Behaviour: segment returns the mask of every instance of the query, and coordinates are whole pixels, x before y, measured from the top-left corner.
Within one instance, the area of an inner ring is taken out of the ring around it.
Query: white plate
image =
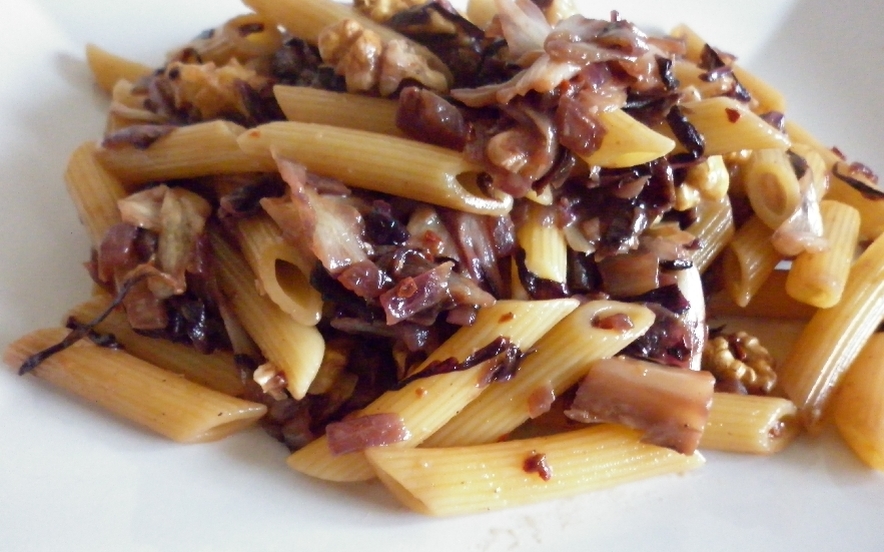
[[[256,430],[210,446],[180,446],[146,433],[40,383],[2,369],[0,379],[0,550],[236,551],[247,550],[478,551],[519,550],[881,550],[884,538],[879,528],[884,514],[884,477],[863,467],[833,435],[802,439],[783,454],[769,458],[709,453],[706,467],[689,474],[658,479],[530,507],[455,519],[430,519],[402,510],[376,483],[348,487],[312,481],[285,468],[283,448]],[[91,285],[81,265],[89,248],[65,194],[61,177],[69,151],[101,132],[105,100],[95,92],[83,60],[83,44],[90,40],[118,53],[157,65],[166,50],[241,10],[235,0],[136,0],[21,0],[5,7],[0,33],[0,50],[5,54],[0,82],[0,188],[3,200],[0,225],[6,240],[0,252],[0,345],[28,330],[57,323],[65,308],[86,295]],[[592,13],[603,18],[614,7],[628,19],[663,30],[683,20],[785,92],[791,103],[789,114],[823,139],[876,168],[884,169],[884,105],[879,95],[884,85],[884,13],[875,1],[745,0],[739,8],[724,8],[724,2],[625,0]]]

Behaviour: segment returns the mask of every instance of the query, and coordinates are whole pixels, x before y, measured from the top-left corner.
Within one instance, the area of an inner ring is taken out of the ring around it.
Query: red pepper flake
[[[426,396],[428,394],[428,390],[427,389],[422,387],[419,387],[415,389],[415,393],[418,398],[422,398]]]
[[[401,298],[408,298],[413,296],[418,290],[417,284],[415,282],[414,278],[410,277],[407,277],[400,281],[396,291],[396,295]]]
[[[500,317],[499,322],[500,323],[505,323],[511,321],[515,318],[515,316],[513,312],[507,312]]]
[[[549,481],[552,476],[552,471],[547,462],[547,458],[545,454],[532,451],[530,456],[523,461],[523,470],[527,473],[537,473],[543,481]]]
[[[616,313],[593,317],[592,326],[596,328],[607,330],[625,331],[633,328],[634,324],[627,314],[623,313]]]
[[[725,111],[728,119],[730,123],[735,123],[741,118],[741,114],[738,110],[731,108],[726,108]]]

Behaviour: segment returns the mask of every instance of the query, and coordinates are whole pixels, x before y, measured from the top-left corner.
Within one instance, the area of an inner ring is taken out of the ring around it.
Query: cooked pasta
[[[120,416],[176,441],[183,442],[205,442],[219,439],[255,423],[267,410],[264,405],[235,398],[201,386],[123,352],[81,341],[73,346],[49,358],[33,371],[36,375],[52,384],[100,405]],[[69,332],[62,327],[33,331],[9,346],[4,353],[4,363],[19,366],[30,356],[61,340]]]
[[[464,157],[453,151],[409,140],[362,131],[325,125],[290,122],[277,122],[267,124],[243,133],[238,141],[243,151],[252,156],[252,163],[259,165],[272,163],[272,155],[294,159],[313,171],[342,180],[351,185],[384,192],[466,211],[489,214],[503,214],[511,207],[511,198],[500,194],[496,197],[484,197],[472,181],[475,177],[475,168]],[[349,163],[340,163],[342,155]]]
[[[92,244],[87,268],[97,288],[91,299],[69,309],[68,327],[32,331],[6,348],[3,361],[178,442],[218,439],[256,422],[288,448],[287,465],[297,472],[338,483],[378,479],[407,506],[430,515],[451,515],[508,507],[697,467],[705,462],[698,448],[763,455],[782,451],[802,429],[816,430],[835,395],[835,424],[864,461],[882,470],[882,416],[879,324],[884,320],[884,239],[875,173],[860,163],[849,164],[795,124],[783,124],[784,98],[776,90],[684,26],[653,39],[618,17],[590,21],[564,1],[483,0],[469,3],[472,22],[438,2],[340,4],[329,0],[243,0],[252,10],[170,52],[163,66],[155,70],[89,45],[86,57],[98,85],[112,96],[104,138],[74,150],[65,173],[66,187]],[[805,328],[780,365],[759,337],[714,326],[718,314],[789,320]]]
[[[418,379],[399,389],[386,392],[359,413],[364,416],[379,413],[394,412],[401,417],[409,436],[400,446],[416,447],[484,391],[487,384],[482,383],[488,376],[488,370],[494,366],[492,361],[491,366],[479,365],[475,369],[459,371]],[[453,357],[462,363],[470,355],[502,335],[519,349],[527,350],[552,327],[578,305],[574,299],[544,301],[501,301],[481,311],[475,325],[461,330],[440,346],[418,370],[418,374],[433,363]],[[337,456],[330,450],[327,437],[321,437],[290,456],[288,460],[289,466],[297,471],[332,481],[356,481],[370,479],[374,475],[362,451]]]
[[[399,500],[416,511],[433,515],[450,515],[492,510],[535,502],[619,484],[654,475],[684,472],[704,464],[704,458],[698,453],[688,456],[663,448],[641,443],[636,433],[625,428],[614,426],[599,426],[547,437],[462,447],[405,449],[397,448],[374,448],[366,454],[382,482]],[[538,469],[525,469],[533,460],[546,466]]]
[[[841,301],[831,308],[819,309],[810,320],[783,365],[780,384],[787,395],[798,407],[803,420],[809,427],[818,428],[820,421],[841,378],[869,338],[884,318],[884,238],[879,237],[862,254],[851,267]]]

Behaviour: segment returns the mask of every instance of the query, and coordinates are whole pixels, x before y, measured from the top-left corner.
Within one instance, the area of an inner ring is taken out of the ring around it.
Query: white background
[[[484,551],[525,550],[640,550],[673,551],[884,550],[884,477],[863,467],[833,435],[803,439],[784,453],[770,458],[707,453],[708,464],[700,470],[531,507],[454,519],[430,519],[402,510],[376,483],[344,487],[310,480],[285,468],[286,450],[257,430],[211,445],[179,446],[119,421],[32,378],[21,378],[0,369],[0,550],[239,551],[243,550]],[[82,141],[100,136],[106,100],[95,90],[83,59],[83,45],[89,40],[113,51],[157,66],[165,51],[242,10],[234,0],[83,0],[22,0],[5,2],[0,30],[0,199],[0,235],[6,236],[0,251],[0,346],[36,327],[57,324],[66,307],[87,296],[90,284],[81,264],[89,248],[65,194],[61,177],[69,153]],[[719,48],[738,54],[744,64],[787,93],[792,118],[857,159],[884,171],[884,104],[878,94],[884,84],[884,17],[876,2],[815,0],[743,1],[737,10],[732,2],[624,0],[617,3],[585,2],[587,15],[605,18],[611,8],[650,29],[663,30],[685,21]]]

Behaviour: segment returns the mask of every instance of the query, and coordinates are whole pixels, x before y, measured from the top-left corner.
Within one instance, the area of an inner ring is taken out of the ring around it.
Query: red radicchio
[[[411,435],[400,416],[394,413],[380,413],[349,418],[339,422],[329,423],[326,427],[326,434],[330,451],[335,456],[364,450],[369,447],[384,446],[407,440]]]
[[[671,448],[683,454],[691,454],[696,450],[708,417],[714,390],[714,377],[708,372],[665,367],[650,362],[620,357],[595,361],[586,377],[582,380],[570,409],[565,412],[569,418],[584,422],[603,422],[620,423],[644,432],[643,442]]]
[[[360,265],[359,275],[378,274],[378,270],[364,269],[374,264],[369,258],[367,250],[369,246],[363,241],[364,221],[359,211],[342,196],[321,194],[309,183],[306,168],[294,162],[282,159],[276,159],[282,177],[291,187],[290,200],[271,198],[261,199],[261,205],[280,227],[288,241],[298,246],[307,248],[331,275],[338,276],[351,267]],[[365,279],[353,275],[344,279],[341,283],[352,286],[351,290],[365,297],[375,297],[380,293],[376,286],[363,286]],[[371,281],[379,282],[375,276]]]

